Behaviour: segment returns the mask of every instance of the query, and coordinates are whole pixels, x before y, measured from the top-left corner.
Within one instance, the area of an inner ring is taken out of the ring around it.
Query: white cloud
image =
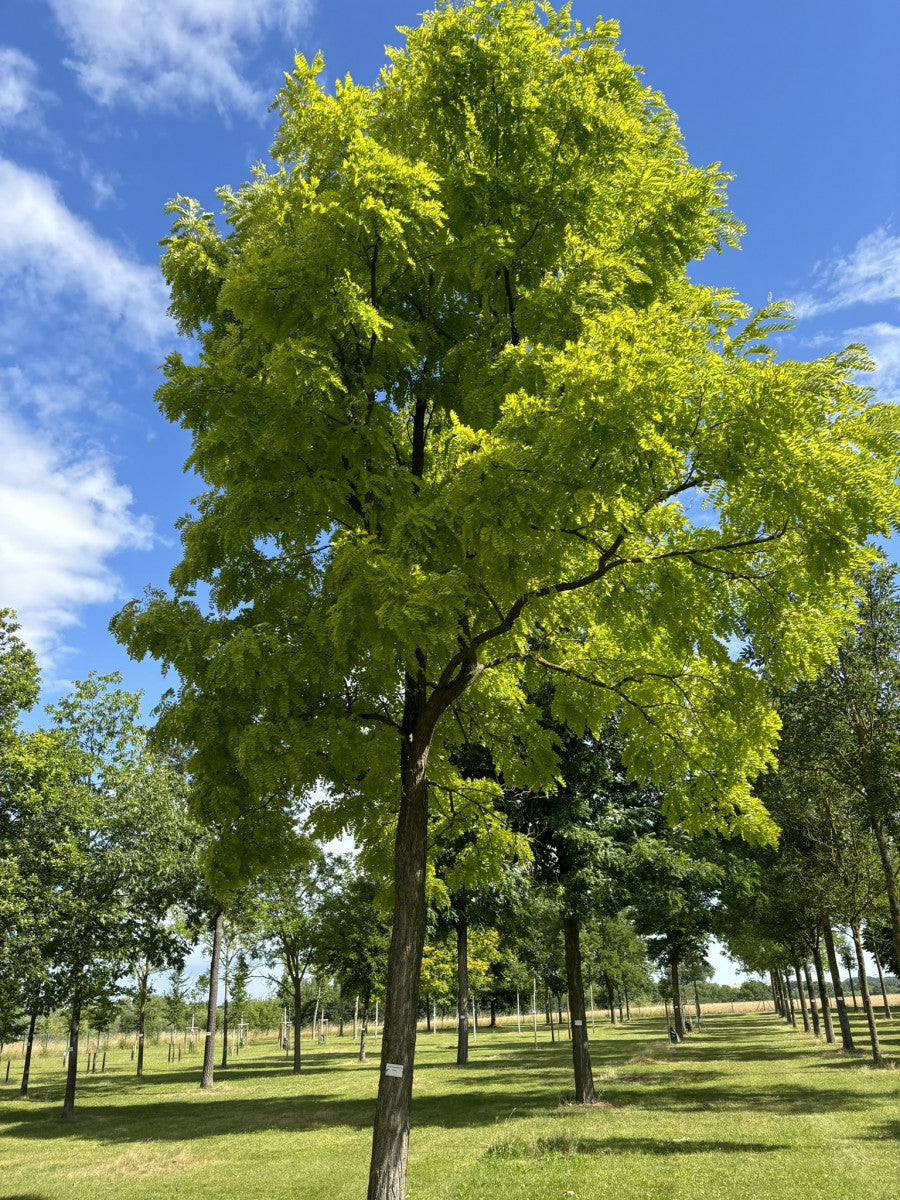
[[[120,593],[120,582],[106,564],[110,555],[127,548],[149,548],[152,536],[149,520],[131,513],[131,492],[115,481],[111,468],[103,455],[71,455],[41,432],[30,428],[7,408],[0,383],[0,442],[3,446],[3,471],[0,477],[0,605],[13,607],[18,613],[24,638],[46,662],[55,660],[63,648],[63,631],[78,624],[78,614],[83,605],[113,601]]]
[[[122,326],[127,337],[135,343],[157,343],[172,328],[166,316],[167,292],[157,269],[134,261],[67,209],[50,179],[0,158],[0,281],[8,294],[19,295],[19,307],[6,316],[7,332],[21,324],[28,309],[45,310],[48,302],[61,298],[72,299],[72,293]]]
[[[795,298],[795,311],[799,319],[845,309],[858,304],[891,302],[900,299],[900,238],[881,228],[860,239],[848,257],[834,259],[817,269],[817,279],[813,290]]]
[[[843,341],[864,343],[875,361],[876,368],[873,374],[865,378],[861,382],[874,385],[878,390],[878,400],[888,402],[900,403],[900,327],[886,322],[878,322],[867,326],[848,330],[843,336]]]
[[[307,18],[313,0],[76,0],[47,0],[74,51],[73,66],[83,89],[102,105],[125,102],[141,108],[177,108],[189,103],[212,103],[219,109],[255,110],[266,99],[243,74],[248,53],[268,31],[280,29],[289,34]]]
[[[41,126],[40,112],[45,102],[51,98],[51,94],[39,88],[37,84],[38,66],[32,59],[14,47],[0,46],[0,131],[5,127],[33,130]]]
[[[0,603],[17,609],[25,635],[47,665],[56,663],[65,650],[66,631],[77,624],[86,605],[111,603],[122,595],[113,556],[127,549],[149,549],[152,536],[149,520],[133,512],[131,492],[119,482],[109,456],[97,445],[125,428],[122,389],[112,386],[124,376],[138,379],[175,333],[166,315],[166,291],[157,269],[136,261],[67,208],[51,180],[0,157],[0,409]]]

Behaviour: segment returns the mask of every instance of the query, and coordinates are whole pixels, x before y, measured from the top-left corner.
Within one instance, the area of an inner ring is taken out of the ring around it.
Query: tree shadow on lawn
[[[64,1123],[56,1107],[17,1112],[0,1125],[0,1137],[46,1139],[82,1138],[103,1143],[122,1143],[152,1141],[187,1141],[230,1134],[248,1134],[267,1131],[301,1132],[343,1127],[357,1131],[371,1129],[375,1110],[374,1085],[372,1097],[360,1099],[324,1093],[263,1098],[222,1092],[202,1096],[199,1092],[183,1097],[154,1099],[149,1092],[145,1103],[129,1100],[119,1104],[76,1102],[75,1119]],[[551,1109],[560,1093],[544,1080],[533,1089],[517,1089],[512,1097],[509,1092],[486,1096],[482,1092],[435,1096],[421,1095],[414,1097],[413,1124],[445,1128],[487,1125],[508,1114],[511,1102],[521,1116]]]
[[[900,1120],[886,1120],[875,1126],[870,1127],[866,1133],[857,1135],[856,1140],[873,1141],[900,1141]]]
[[[716,1140],[662,1139],[643,1137],[615,1137],[603,1138],[575,1136],[514,1139],[497,1143],[488,1148],[484,1157],[501,1159],[524,1158],[568,1157],[609,1154],[633,1154],[667,1156],[685,1154],[767,1153],[790,1149],[789,1144]]]
[[[857,1111],[870,1107],[871,1099],[852,1089],[826,1090],[794,1084],[781,1084],[763,1089],[742,1087],[738,1085],[696,1086],[690,1082],[690,1075],[686,1085],[674,1085],[665,1077],[655,1089],[645,1088],[630,1090],[631,1085],[618,1085],[614,1081],[604,1082],[598,1090],[602,1099],[625,1106],[653,1110],[665,1109],[681,1113],[718,1111],[725,1112],[764,1112],[776,1116],[841,1111]]]
[[[687,1035],[685,1041],[674,1050],[674,1054],[681,1054],[693,1061],[707,1061],[713,1059],[726,1062],[780,1061],[808,1054],[818,1043],[812,1040],[781,1040],[776,1044],[758,1044],[760,1032],[773,1033],[783,1026],[785,1032],[792,1030],[773,1015],[764,1026],[758,1016],[754,1021],[729,1016],[726,1024],[717,1025],[715,1017],[706,1019],[699,1032]]]

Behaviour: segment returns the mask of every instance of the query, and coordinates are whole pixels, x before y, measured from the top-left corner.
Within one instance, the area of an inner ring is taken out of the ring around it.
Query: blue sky
[[[188,442],[155,409],[156,365],[176,343],[157,266],[166,199],[182,192],[213,208],[215,186],[241,183],[255,161],[266,158],[274,121],[265,111],[296,51],[325,53],[328,79],[349,72],[360,82],[373,81],[398,24],[416,24],[419,0],[6,0],[0,16],[0,602],[17,610],[27,639],[40,654],[48,700],[90,671],[122,670],[128,686],[144,688],[151,704],[164,685],[154,664],[133,665],[105,631],[113,610],[148,584],[163,585],[179,551],[173,525],[199,487],[181,472]],[[800,320],[784,349],[803,358],[854,340],[865,340],[876,358],[881,395],[900,398],[900,235],[897,224],[899,99],[894,56],[900,39],[900,6],[889,0],[857,5],[760,0],[753,6],[700,0],[620,0],[601,15],[621,21],[621,49],[678,113],[689,154],[697,162],[719,161],[736,176],[730,190],[732,207],[748,228],[742,248],[695,266],[695,279],[733,287],[752,305],[773,297],[795,299]],[[585,22],[598,15],[592,4],[576,0],[573,13]]]

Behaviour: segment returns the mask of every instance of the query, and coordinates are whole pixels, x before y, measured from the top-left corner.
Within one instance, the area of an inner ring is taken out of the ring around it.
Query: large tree
[[[767,342],[785,315],[776,305],[753,318],[732,294],[690,285],[684,266],[740,232],[725,206],[723,173],[690,165],[672,113],[617,52],[615,24],[576,25],[568,11],[530,0],[438,2],[371,88],[341,81],[330,94],[316,82],[323,62],[299,59],[276,99],[275,165],[235,191],[222,189],[226,231],[196,201],[177,198],[163,262],[174,317],[200,354],[169,357],[159,405],[194,438],[189,463],[208,489],[182,527],[184,558],[172,575],[173,596],[156,592],[120,613],[114,629],[135,655],[151,654],[177,669],[181,683],[162,720],[162,732],[191,746],[197,811],[220,828],[220,869],[248,873],[294,828],[290,799],[324,779],[332,789],[313,817],[323,833],[377,814],[396,828],[395,913],[369,1196],[404,1194],[419,966],[425,923],[429,786],[457,778],[445,744],[455,706],[477,706],[487,723],[517,731],[503,778],[547,786],[554,760],[528,699],[544,671],[557,676],[557,718],[596,730],[619,707],[632,769],[679,780],[667,791],[669,813],[693,824],[765,837],[771,830],[746,781],[771,756],[777,725],[755,673],[732,658],[735,638],[747,640],[781,679],[812,669],[831,653],[849,619],[853,572],[866,557],[866,536],[889,527],[899,504],[892,477],[898,417],[853,382],[868,360],[858,348],[811,362],[777,361]]]

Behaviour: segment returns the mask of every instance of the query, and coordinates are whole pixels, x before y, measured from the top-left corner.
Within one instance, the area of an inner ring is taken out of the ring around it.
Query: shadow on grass
[[[685,1154],[770,1153],[791,1148],[787,1144],[712,1140],[667,1139],[612,1137],[603,1139],[588,1137],[563,1136],[513,1140],[496,1143],[487,1150],[485,1157],[501,1159],[563,1157],[610,1154],[635,1154],[665,1156]]]
[[[87,1097],[77,1101],[74,1120],[63,1122],[57,1109],[20,1110],[1,1124],[0,1140],[5,1137],[35,1139],[83,1138],[104,1143],[144,1142],[148,1140],[185,1142],[226,1134],[251,1134],[263,1131],[300,1132],[342,1127],[357,1131],[371,1129],[376,1104],[373,1090],[371,1098],[356,1099],[320,1091],[312,1095],[269,1097],[245,1097],[222,1091],[203,1095],[197,1090],[175,1098],[156,1099],[151,1103],[134,1098],[133,1090],[117,1104],[93,1103]],[[509,1111],[509,1096],[460,1093],[453,1095],[415,1097],[413,1108],[414,1124],[441,1128],[472,1127],[491,1123],[499,1112]],[[554,1102],[554,1089],[541,1077],[532,1088],[518,1088],[514,1099],[517,1112],[523,1115],[545,1110]]]
[[[869,1141],[886,1141],[890,1140],[897,1141],[900,1137],[900,1120],[887,1120],[876,1126],[872,1126],[866,1133],[858,1135],[856,1140]]]
[[[603,1099],[623,1106],[653,1110],[665,1109],[683,1113],[716,1111],[729,1112],[740,1111],[767,1112],[774,1116],[841,1111],[856,1111],[869,1107],[870,1099],[851,1089],[821,1089],[793,1084],[787,1084],[759,1089],[736,1086],[726,1091],[721,1085],[698,1087],[689,1084],[675,1087],[667,1078],[662,1086],[655,1090],[605,1083],[598,1090]]]

